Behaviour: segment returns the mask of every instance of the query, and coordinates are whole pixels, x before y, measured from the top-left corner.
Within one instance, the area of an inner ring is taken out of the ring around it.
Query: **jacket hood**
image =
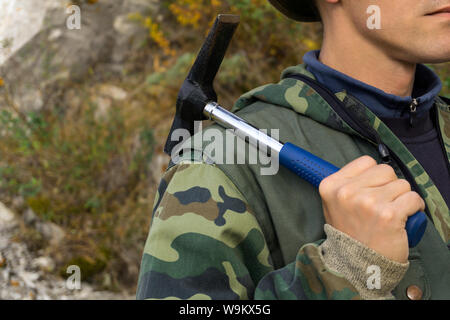
[[[361,136],[341,119],[321,96],[313,89],[303,82],[289,77],[292,74],[301,74],[315,80],[314,75],[307,70],[303,64],[299,65],[293,66],[284,70],[281,76],[281,81],[277,84],[268,84],[254,89],[240,97],[233,107],[232,112],[236,112],[255,102],[260,101],[282,107],[291,109],[304,116],[308,117],[333,129],[353,135]],[[340,92],[335,95],[342,101],[347,97],[346,92]]]

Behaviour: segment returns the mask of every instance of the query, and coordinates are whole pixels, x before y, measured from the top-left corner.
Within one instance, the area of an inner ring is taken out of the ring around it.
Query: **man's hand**
[[[412,191],[409,182],[404,179],[398,179],[392,167],[386,164],[379,164],[369,156],[363,156],[349,163],[336,173],[329,176],[322,181],[319,187],[326,222],[389,259],[402,263],[406,262],[408,258],[408,243],[405,225],[408,217],[425,208],[425,203],[418,193]]]

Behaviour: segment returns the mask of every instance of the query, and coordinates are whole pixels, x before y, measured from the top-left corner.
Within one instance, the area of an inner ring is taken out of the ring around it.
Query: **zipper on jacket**
[[[303,81],[319,93],[336,113],[354,129],[358,131],[363,136],[374,142],[375,139],[378,145],[378,151],[383,159],[383,155],[387,161],[383,160],[385,163],[390,164],[390,157],[394,158],[395,162],[399,167],[406,180],[411,184],[411,188],[422,196],[419,188],[414,178],[409,170],[395,153],[381,141],[379,134],[372,127],[374,138],[367,135],[360,124],[351,117],[348,110],[344,107],[342,102],[327,88],[307,76],[300,74],[291,74],[289,77]],[[425,212],[430,219],[432,218],[427,205],[425,207]],[[340,112],[336,111],[335,107],[338,108]]]
[[[413,127],[413,122],[416,115],[417,107],[419,104],[416,98],[415,97],[412,101],[411,106],[410,104],[409,121],[410,127]]]

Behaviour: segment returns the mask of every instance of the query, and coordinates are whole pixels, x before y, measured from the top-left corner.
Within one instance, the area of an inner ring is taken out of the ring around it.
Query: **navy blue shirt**
[[[417,66],[413,91],[411,97],[402,97],[390,94],[346,75],[321,63],[318,59],[320,51],[309,51],[303,58],[307,70],[313,74],[319,82],[335,93],[345,91],[359,100],[378,116],[402,142],[414,156],[426,171],[435,185],[450,208],[450,173],[447,164],[448,160],[440,141],[435,116],[434,102],[442,88],[442,84],[438,77],[432,70],[421,64]],[[411,126],[410,121],[410,108],[414,98],[417,103],[416,112]]]

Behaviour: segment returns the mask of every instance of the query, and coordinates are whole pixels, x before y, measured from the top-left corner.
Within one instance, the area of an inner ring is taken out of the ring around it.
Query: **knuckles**
[[[365,156],[361,156],[358,160],[361,162],[362,162],[367,165],[367,167],[377,166],[377,161],[373,158],[367,155],[363,155]]]
[[[366,195],[356,198],[360,201],[357,202],[358,206],[359,209],[366,213],[376,214],[378,205],[378,201],[376,197],[372,194],[366,194]]]
[[[332,176],[327,176],[329,177],[324,178],[319,185],[319,190],[318,188],[319,193],[322,198],[326,199],[330,197],[333,189],[334,182],[331,177]]]
[[[411,186],[409,182],[405,179],[398,179],[398,180],[397,184],[398,182],[401,186],[400,187],[405,189],[405,190],[409,192],[410,190],[411,192]]]
[[[336,192],[336,198],[339,202],[343,203],[350,202],[352,198],[356,195],[355,188],[350,184],[346,184],[339,187]]]
[[[411,196],[414,200],[415,201],[416,201],[421,208],[425,208],[425,202],[423,198],[418,193],[414,191],[410,191]]]
[[[386,225],[391,225],[395,219],[396,215],[394,209],[390,208],[392,207],[387,207],[380,211],[380,212],[378,217],[381,222]]]
[[[391,181],[394,180],[398,179],[394,169],[390,165],[386,164],[380,164],[379,163],[378,168],[380,168],[381,174],[382,174],[391,180]]]

